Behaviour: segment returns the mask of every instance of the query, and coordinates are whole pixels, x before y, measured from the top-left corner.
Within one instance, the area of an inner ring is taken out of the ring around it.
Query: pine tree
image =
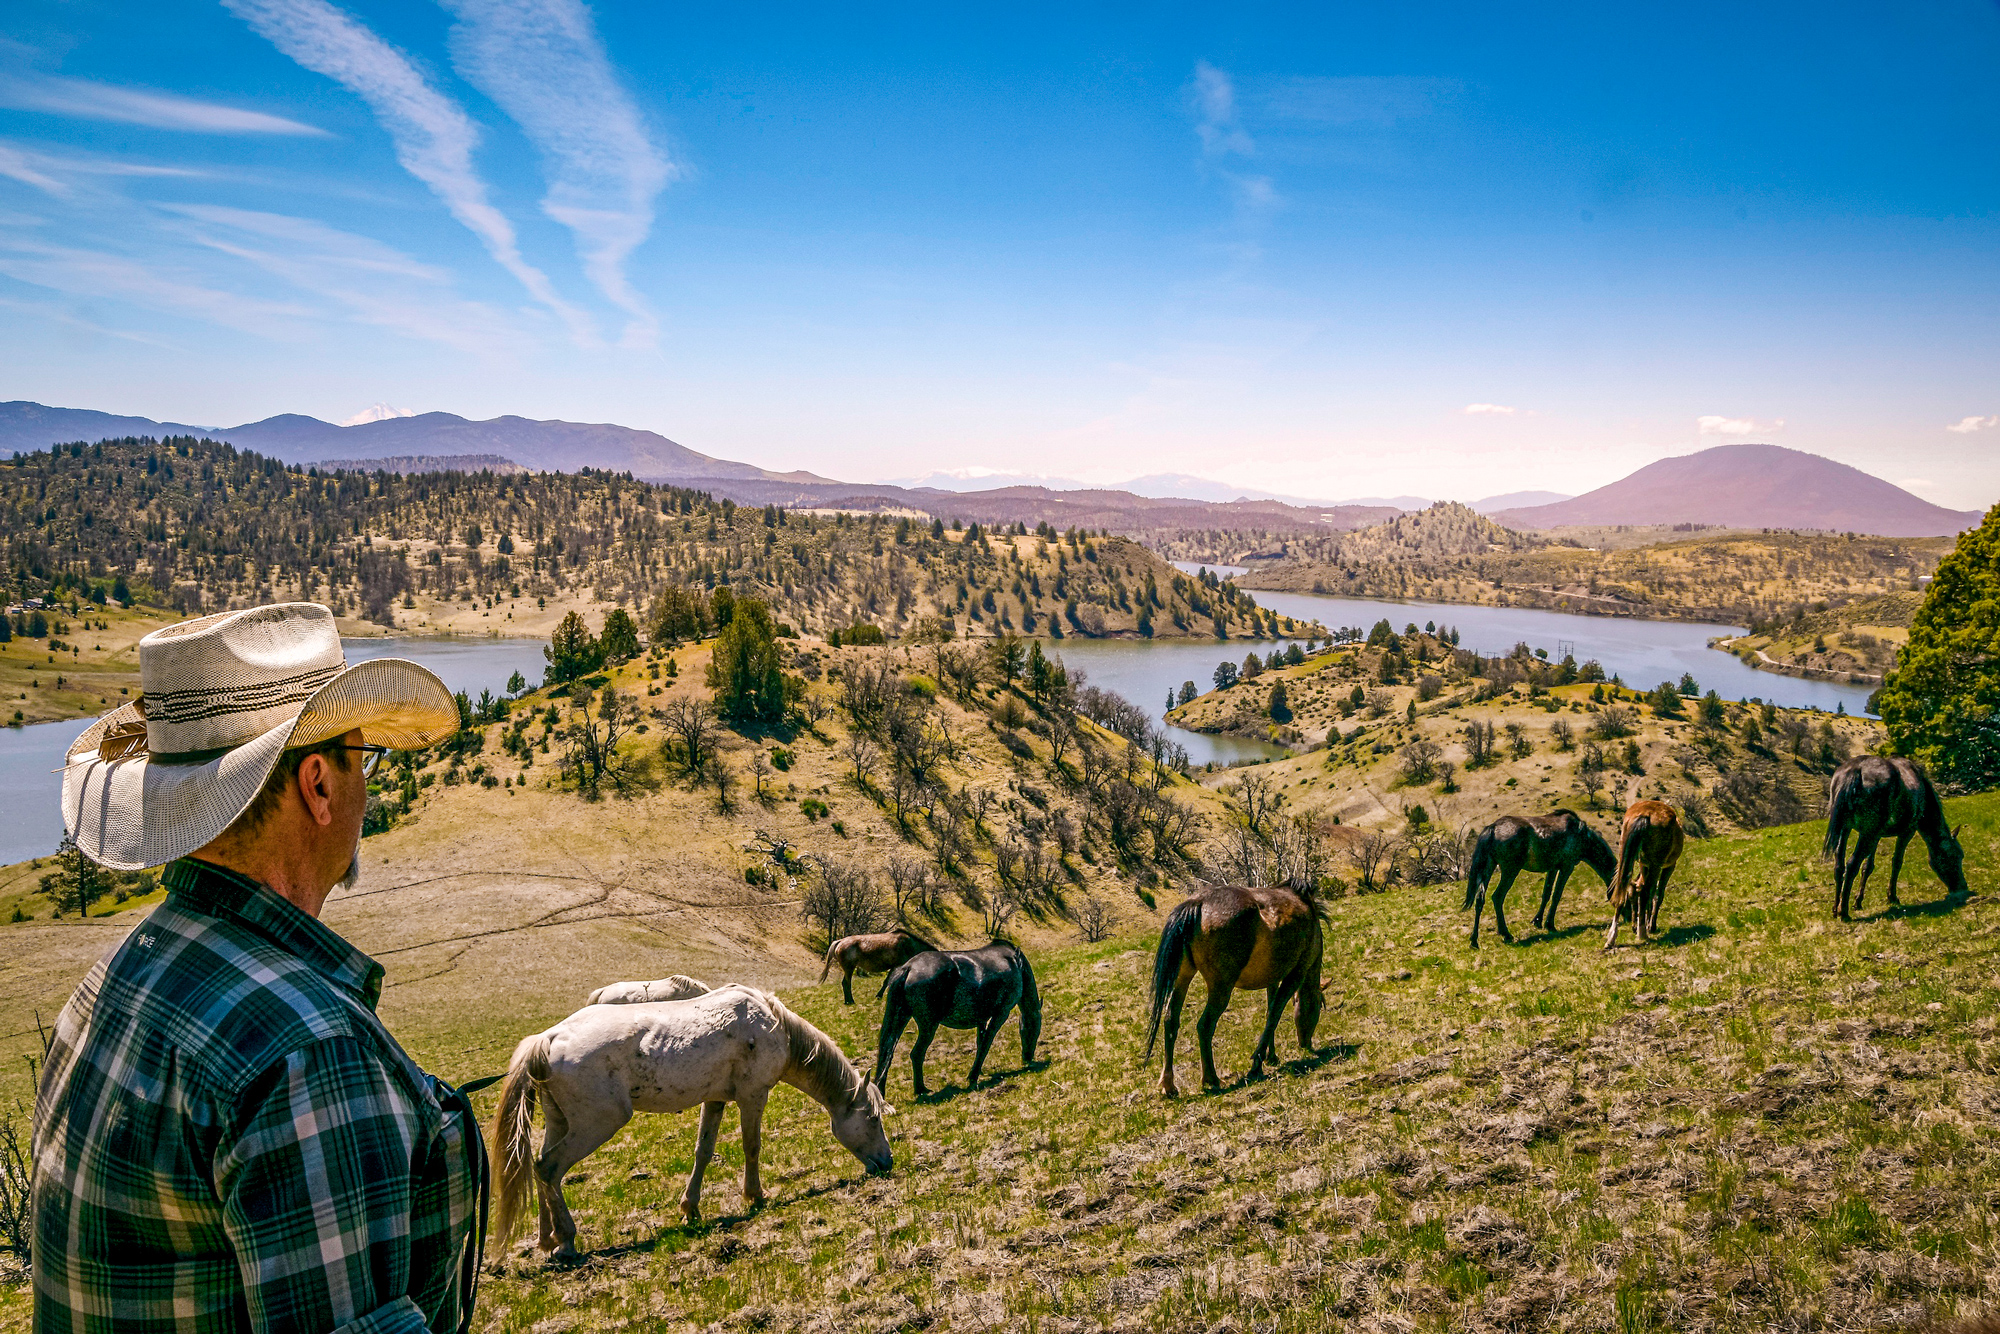
[[[573,611],[565,615],[543,651],[549,665],[545,674],[549,685],[566,683],[595,671],[603,663],[604,655],[597,638],[591,635],[580,613]]]
[[[69,911],[83,918],[91,906],[111,890],[111,877],[79,848],[72,834],[66,832],[56,854],[57,870],[41,878],[40,889],[52,901],[57,917]]]
[[[637,626],[632,617],[622,608],[614,608],[607,616],[598,642],[604,661],[613,664],[622,663],[638,656],[640,649]]]
[[[758,722],[770,725],[782,720],[786,703],[786,685],[774,639],[775,626],[768,608],[761,600],[746,598],[733,601],[731,618],[716,639],[707,676],[719,713],[741,722]]]

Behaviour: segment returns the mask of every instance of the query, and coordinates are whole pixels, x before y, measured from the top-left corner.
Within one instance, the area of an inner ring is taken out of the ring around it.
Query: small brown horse
[[[1165,1097],[1179,1096],[1174,1074],[1174,1052],[1185,995],[1197,972],[1205,980],[1208,998],[1196,1025],[1205,1088],[1221,1087],[1213,1060],[1212,1037],[1234,989],[1268,991],[1267,1017],[1253,1055],[1248,1078],[1261,1079],[1265,1058],[1277,1062],[1275,1032],[1285,1005],[1296,996],[1299,1045],[1309,1052],[1322,1005],[1320,974],[1322,961],[1324,908],[1288,888],[1215,885],[1202,888],[1175,908],[1164,926],[1156,957],[1151,999],[1151,1019],[1146,1059],[1150,1059],[1164,1012],[1166,1045],[1160,1086]]]
[[[1834,856],[1836,868],[1834,915],[1849,921],[1850,907],[1859,909],[1879,840],[1886,836],[1895,839],[1888,890],[1888,903],[1898,905],[1897,882],[1907,845],[1913,836],[1923,836],[1932,868],[1949,893],[1964,894],[1970,891],[1963,871],[1964,851],[1955,831],[1945,822],[1939,797],[1923,767],[1911,758],[1863,756],[1843,762],[1830,781],[1829,817],[1823,852]],[[1850,833],[1856,840],[1851,859],[1847,854]]]
[[[1609,890],[1613,916],[1603,949],[1613,948],[1623,910],[1630,902],[1635,935],[1642,944],[1650,933],[1656,933],[1659,908],[1684,845],[1684,836],[1675,810],[1660,801],[1648,799],[1631,803],[1623,820],[1616,873]]]
[[[901,929],[888,932],[846,936],[832,942],[827,950],[820,982],[825,982],[836,961],[843,969],[842,985],[845,1004],[854,1004],[851,982],[857,972],[867,975],[887,974],[917,955],[935,949],[935,946],[910,932]]]

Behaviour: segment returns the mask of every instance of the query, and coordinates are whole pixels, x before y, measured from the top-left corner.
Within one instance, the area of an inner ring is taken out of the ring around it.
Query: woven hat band
[[[147,750],[156,755],[198,753],[242,745],[295,717],[305,701],[346,667],[331,611],[315,604],[282,604],[203,617],[158,631],[141,641],[140,653]]]

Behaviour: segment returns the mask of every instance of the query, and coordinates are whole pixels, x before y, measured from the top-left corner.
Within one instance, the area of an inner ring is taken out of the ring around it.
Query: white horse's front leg
[[[738,1099],[742,1142],[745,1159],[743,1186],[743,1196],[746,1208],[754,1210],[762,1205],[767,1198],[761,1186],[760,1174],[761,1120],[768,1093],[747,1094]]]
[[[700,1215],[699,1205],[702,1181],[706,1168],[712,1157],[726,1103],[716,1101],[703,1103],[699,1128],[697,1148],[692,1172],[686,1187],[680,1209],[688,1223],[698,1223]]]

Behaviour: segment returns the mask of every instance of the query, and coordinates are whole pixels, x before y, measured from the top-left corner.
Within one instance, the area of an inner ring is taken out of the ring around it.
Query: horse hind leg
[[[1660,868],[1657,878],[1657,885],[1651,891],[1648,909],[1648,932],[1656,937],[1659,933],[1658,919],[1665,894],[1675,868],[1670,866]]]
[[[854,964],[843,961],[843,971],[842,984],[844,1004],[853,1005],[854,1001],[852,989],[852,980],[856,970]]]
[[[1891,906],[1900,906],[1900,901],[1898,894],[1898,879],[1906,850],[1911,839],[1912,834],[1906,833],[1898,836],[1893,850],[1890,879],[1888,884],[1887,901]]]
[[[1540,900],[1532,925],[1536,929],[1545,929],[1545,919],[1549,930],[1553,925],[1553,904],[1561,869],[1557,868],[1547,872]]]
[[[1261,1033],[1259,1043],[1254,1053],[1249,1078],[1260,1078],[1263,1073],[1263,1063],[1267,1056],[1272,1065],[1280,1064],[1275,1041],[1275,1034],[1285,1007],[1297,993],[1301,980],[1301,970],[1295,969],[1284,981],[1274,981],[1268,991],[1266,1022]]]
[[[760,1184],[761,1121],[768,1095],[767,1089],[764,1093],[746,1093],[738,1099],[741,1135],[745,1161],[743,1184],[743,1197],[746,1208],[754,1210],[763,1204],[767,1197]]]
[[[562,1260],[576,1258],[578,1253],[574,1245],[577,1229],[561,1189],[563,1179],[572,1167],[600,1147],[631,1119],[630,1099],[621,1099],[615,1104],[606,1104],[567,1118],[566,1132],[558,1143],[546,1144],[535,1165],[538,1184],[543,1190],[557,1245],[554,1255]]]
[[[930,1095],[924,1080],[923,1068],[925,1058],[939,1026],[925,1017],[918,1016],[918,1035],[913,1045],[911,1055],[915,1096],[921,1099]]]
[[[1557,912],[1568,881],[1575,869],[1574,864],[1559,869],[1555,876],[1545,918],[1541,924],[1546,931],[1552,934],[1556,931]]]
[[[1164,1097],[1178,1098],[1179,1092],[1175,1076],[1175,1051],[1185,998],[1194,975],[1193,970],[1184,965],[1167,1002],[1164,1020],[1164,1054],[1160,1088]]]
[[[1500,884],[1493,892],[1492,900],[1495,928],[1505,942],[1513,944],[1514,938],[1506,923],[1504,912],[1504,901],[1518,874],[1518,870],[1511,868],[1502,872]]]
[[[700,1221],[700,1196],[704,1174],[713,1155],[726,1103],[719,1101],[703,1102],[696,1151],[692,1171],[685,1188],[680,1208],[685,1219],[690,1225]]]
[[[975,1056],[968,1079],[968,1088],[976,1088],[982,1072],[984,1064],[992,1044],[1007,1017],[1007,1012],[1003,1011],[991,1021],[981,1023],[976,1030]]]
[[[1232,983],[1220,983],[1210,988],[1202,1014],[1198,1018],[1196,1027],[1205,1088],[1220,1089],[1221,1081],[1214,1064],[1213,1055],[1213,1035],[1223,1014],[1226,1010],[1233,990]]]

